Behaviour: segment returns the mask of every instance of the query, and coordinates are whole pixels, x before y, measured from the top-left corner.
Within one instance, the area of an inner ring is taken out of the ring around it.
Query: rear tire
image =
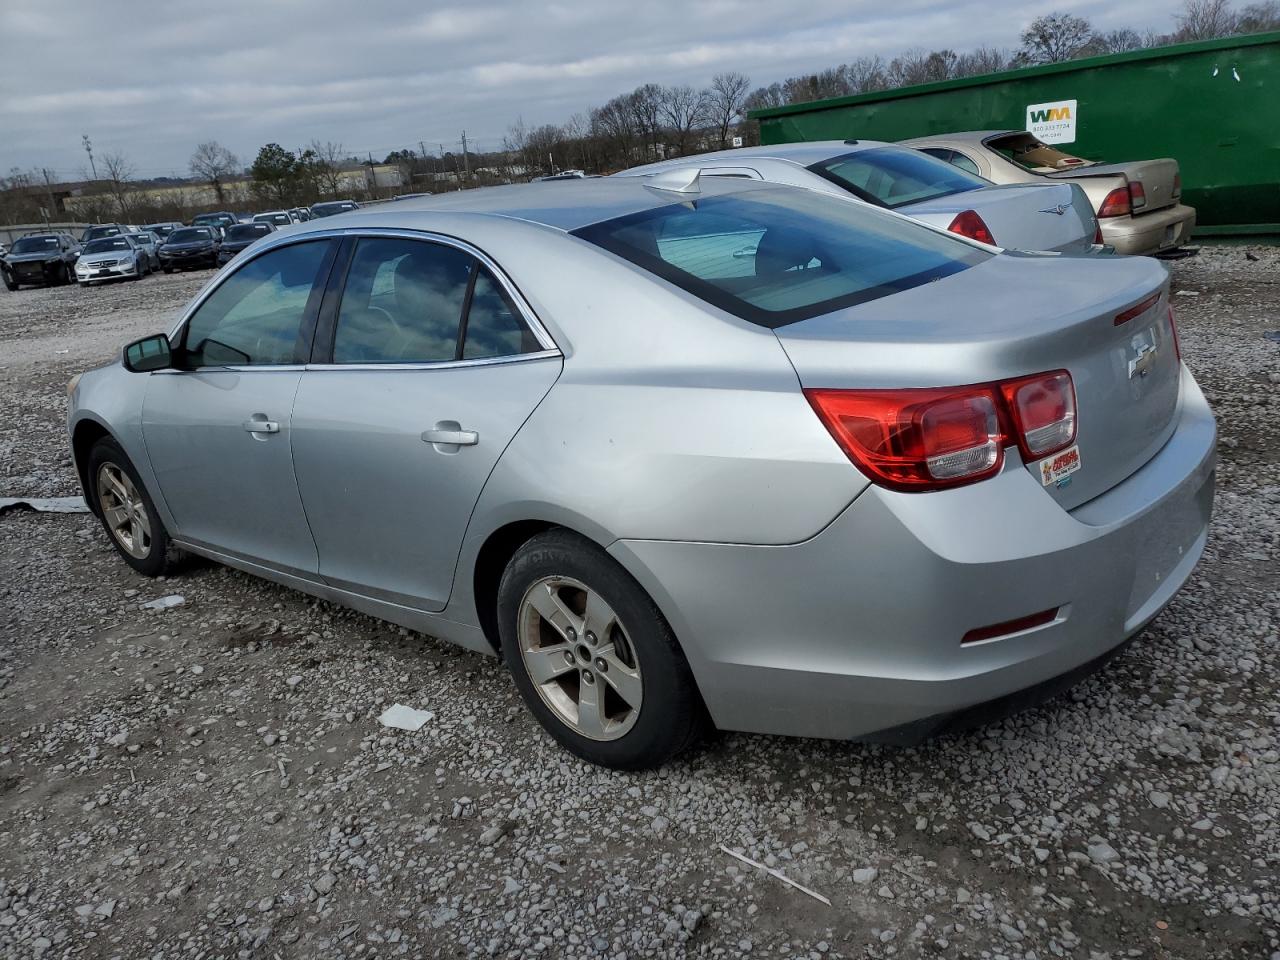
[[[118,554],[138,572],[151,577],[161,576],[172,568],[174,548],[155,507],[134,466],[119,445],[111,438],[102,438],[91,448],[88,461],[88,496],[93,498],[93,506]]]
[[[530,711],[560,744],[584,760],[610,768],[631,770],[657,767],[696,743],[708,725],[705,710],[687,662],[667,622],[650,597],[620,564],[593,542],[566,530],[551,530],[535,537],[519,549],[502,576],[498,598],[498,619],[503,656]]]

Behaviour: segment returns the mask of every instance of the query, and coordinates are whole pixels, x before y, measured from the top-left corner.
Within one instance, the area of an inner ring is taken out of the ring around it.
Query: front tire
[[[534,537],[514,555],[499,586],[498,617],[503,654],[525,703],[548,732],[568,750],[587,761],[612,768],[633,770],[657,767],[697,742],[707,725],[705,710],[689,667],[670,628],[652,600],[623,567],[596,544],[568,531],[552,530]]]
[[[122,558],[138,572],[151,577],[160,576],[171,568],[172,543],[158,513],[135,468],[120,446],[113,440],[104,437],[91,448],[88,464],[89,496],[94,498],[94,507],[113,545]]]

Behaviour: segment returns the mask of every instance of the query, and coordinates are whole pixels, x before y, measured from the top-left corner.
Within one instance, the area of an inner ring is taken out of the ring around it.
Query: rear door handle
[[[464,446],[474,445],[478,444],[478,432],[470,430],[436,428],[424,432],[420,438],[425,442],[435,444],[444,444]]]
[[[261,420],[249,420],[243,422],[242,426],[244,430],[253,434],[274,434],[279,432],[279,425],[277,421]]]

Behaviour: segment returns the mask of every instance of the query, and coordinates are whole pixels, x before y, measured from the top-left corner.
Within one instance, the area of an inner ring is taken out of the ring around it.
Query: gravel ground
[[[0,954],[9,957],[721,957],[1280,958],[1280,702],[1275,664],[1280,546],[1280,346],[1262,334],[1280,328],[1280,250],[1221,246],[1173,265],[1183,350],[1220,417],[1221,461],[1214,532],[1199,571],[1163,616],[1103,672],[1041,709],[912,749],[728,735],[655,774],[623,775],[588,767],[561,751],[530,721],[500,664],[215,565],[194,562],[167,583],[142,579],[116,558],[96,521],[84,515],[10,513],[0,517]],[[163,329],[208,275],[193,273],[92,290],[25,290],[0,299],[0,496],[76,493],[63,433],[64,381],[133,337]],[[435,713],[418,733],[384,730],[374,718],[397,701]],[[723,844],[830,898],[830,907],[721,851]],[[177,592],[186,603],[161,613],[142,609],[143,602]]]

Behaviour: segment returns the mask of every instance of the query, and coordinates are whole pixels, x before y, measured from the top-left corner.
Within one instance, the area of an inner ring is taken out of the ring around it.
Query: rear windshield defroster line
[[[716,307],[753,324],[772,329],[904,291],[968,269],[993,255],[932,229],[855,202],[836,201],[816,192],[787,188],[683,201],[579,228],[571,233],[628,261]]]

